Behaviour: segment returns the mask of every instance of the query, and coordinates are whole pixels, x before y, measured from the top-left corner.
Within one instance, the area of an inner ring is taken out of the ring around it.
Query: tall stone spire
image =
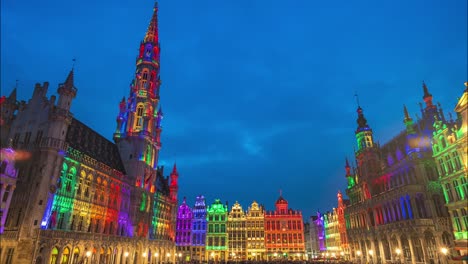
[[[157,1],[155,1],[153,11],[153,15],[148,27],[144,40],[144,42],[149,42],[158,43],[159,39],[158,32],[158,13],[157,15],[158,9],[158,5]]]
[[[127,176],[125,180],[133,187],[131,191],[134,198],[150,205],[147,210],[137,210],[138,207],[133,207],[129,213],[132,217],[131,221],[135,231],[137,226],[150,226],[152,207],[156,205],[152,199],[156,199],[153,193],[158,190],[158,183],[167,184],[165,179],[158,180],[158,177],[162,177],[162,167],[158,167],[159,152],[161,147],[160,137],[161,129],[160,121],[162,117],[157,110],[159,106],[160,70],[160,56],[158,30],[157,3],[155,3],[151,20],[143,39],[140,43],[138,55],[135,64],[136,68],[134,77],[130,84],[128,97],[123,99],[118,103],[119,109],[116,122],[117,126],[114,135],[114,140],[118,148]],[[147,236],[147,231],[139,229],[134,235],[141,236]]]

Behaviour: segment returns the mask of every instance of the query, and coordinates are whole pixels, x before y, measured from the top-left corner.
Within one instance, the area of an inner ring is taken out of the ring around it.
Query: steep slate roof
[[[126,174],[117,146],[113,143],[78,120],[73,118],[68,130],[66,138],[66,142],[73,148],[114,169]]]

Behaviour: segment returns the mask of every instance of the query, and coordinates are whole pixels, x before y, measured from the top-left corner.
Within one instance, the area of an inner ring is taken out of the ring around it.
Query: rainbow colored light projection
[[[51,187],[51,195],[47,203],[45,213],[41,223],[41,229],[58,229],[125,235],[130,235],[133,233],[126,227],[130,226],[131,222],[128,218],[128,212],[120,210],[122,201],[122,194],[126,192],[121,183],[122,174],[118,171],[112,170],[113,175],[108,175],[103,172],[95,170],[77,161],[82,159],[84,155],[75,149],[68,147],[67,151],[68,155],[64,159],[61,173],[56,185]]]

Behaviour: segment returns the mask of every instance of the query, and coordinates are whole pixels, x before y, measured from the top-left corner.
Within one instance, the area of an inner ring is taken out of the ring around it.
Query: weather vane
[[[76,62],[76,58],[73,58],[72,61],[73,62],[72,65],[72,70],[74,70],[74,67]]]

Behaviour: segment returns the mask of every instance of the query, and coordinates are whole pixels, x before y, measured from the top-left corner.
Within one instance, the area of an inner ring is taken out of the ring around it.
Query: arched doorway
[[[101,246],[99,253],[100,253],[99,256],[99,263],[103,263],[107,264],[106,260],[106,256],[105,254],[106,252],[104,248],[102,247]]]
[[[435,262],[437,252],[435,239],[432,233],[428,231],[426,231],[424,237],[425,245],[428,259],[430,264],[434,264]]]
[[[56,247],[54,247],[51,252],[50,260],[50,264],[55,264],[57,263],[58,253],[58,248]]]
[[[391,260],[391,255],[390,246],[388,241],[385,237],[382,241],[382,244],[384,256],[382,256],[382,259],[385,260]]]
[[[415,256],[414,256],[416,261],[419,262],[423,262],[424,260],[423,252],[421,242],[419,238],[415,235],[414,234],[411,238],[411,239],[413,246],[413,251]]]
[[[408,240],[406,236],[404,234],[401,238],[402,252],[403,256],[406,261],[411,261],[412,258]]]

